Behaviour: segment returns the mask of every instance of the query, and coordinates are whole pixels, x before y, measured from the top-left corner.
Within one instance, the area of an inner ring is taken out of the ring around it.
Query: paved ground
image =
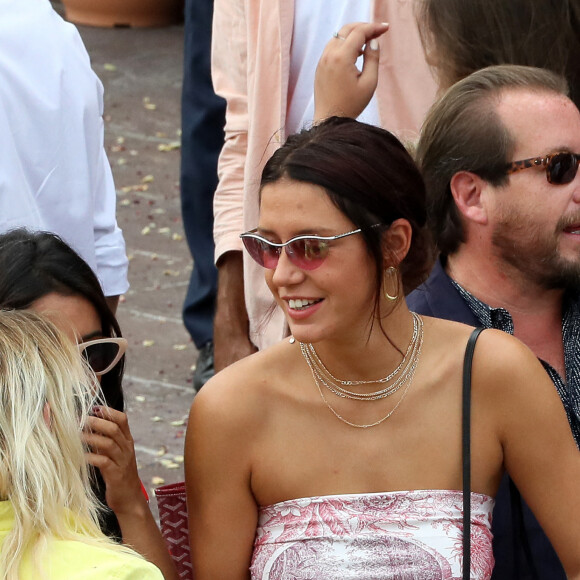
[[[124,232],[130,261],[130,288],[119,307],[118,316],[124,334],[130,343],[125,384],[130,422],[136,443],[141,476],[149,490],[163,482],[168,483],[183,480],[183,446],[186,418],[194,393],[191,384],[192,367],[198,354],[181,322],[181,308],[191,270],[191,259],[184,237],[180,211],[178,182],[179,178],[180,98],[182,71],[183,26],[174,26],[157,29],[105,28],[78,27],[95,69],[105,88],[106,145],[115,178],[118,196],[117,219]],[[60,5],[54,7],[62,13]]]

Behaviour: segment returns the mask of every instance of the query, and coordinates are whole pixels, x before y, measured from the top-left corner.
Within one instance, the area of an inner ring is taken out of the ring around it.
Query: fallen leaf
[[[174,455],[174,461],[178,463],[183,463],[184,461],[184,456],[180,455],[176,455],[175,457]]]
[[[138,395],[134,397],[137,402],[143,402],[147,399],[145,397],[141,395]]]
[[[166,454],[167,452],[167,448],[166,446],[162,446],[157,452],[156,456],[160,457]]]
[[[183,240],[183,236],[181,234],[175,233],[172,235],[172,239],[175,241],[181,241]]]
[[[125,158],[119,158],[117,161],[117,165],[119,165],[121,166],[126,164],[127,162]]]
[[[174,142],[167,143],[163,143],[158,145],[158,151],[163,152],[167,152],[175,150],[180,149],[181,145],[182,144],[178,141],[172,141]]]
[[[149,340],[145,339],[147,340],[143,340],[142,345],[145,347],[150,347],[154,345],[155,343],[155,341],[153,340]]]
[[[165,228],[160,228],[158,231],[159,234],[170,234],[171,232],[170,228],[168,227],[163,227]]]
[[[187,349],[187,344],[174,344],[173,347],[174,350],[181,351]]]
[[[150,233],[151,229],[148,225],[141,230],[141,235],[148,235]]]
[[[125,200],[121,200],[120,205],[123,206],[130,206],[132,202],[128,199],[123,199]]]
[[[121,190],[124,193],[128,193],[134,191],[147,191],[149,188],[148,184],[144,184],[140,183],[140,184],[131,185],[122,187]]]
[[[144,176],[141,181],[143,183],[149,183],[154,181],[154,176],[149,174],[149,175]]]
[[[103,67],[105,71],[113,72],[117,70],[117,67],[113,64],[109,63],[105,63]]]
[[[179,420],[178,420],[170,422],[170,425],[173,426],[181,426],[185,424],[185,420],[183,419]]]
[[[157,485],[155,486],[161,485],[165,483],[165,479],[159,476],[153,476],[151,481],[153,485]]]
[[[158,416],[155,416],[151,418],[151,421],[156,422],[160,422],[164,420],[162,418]]]
[[[166,276],[171,276],[176,277],[180,275],[180,273],[179,271],[171,270],[167,269],[169,270],[164,270],[163,274]]]

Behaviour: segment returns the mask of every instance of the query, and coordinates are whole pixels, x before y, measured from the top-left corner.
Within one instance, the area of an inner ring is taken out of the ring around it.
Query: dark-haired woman
[[[87,461],[96,468],[95,493],[106,507],[101,517],[101,526],[104,533],[128,544],[159,567],[167,579],[176,577],[174,567],[158,528],[149,509],[138,475],[133,441],[124,409],[122,382],[126,344],[116,320],[108,305],[97,278],[85,261],[57,236],[46,232],[32,233],[21,228],[0,235],[0,309],[29,309],[46,314],[54,320],[78,346],[97,374],[105,400],[104,405],[94,410],[94,416],[90,417],[85,439],[93,451],[87,457]]]
[[[424,188],[418,170],[401,144],[386,131],[347,119],[333,118],[290,139],[267,163],[262,177],[260,215],[257,229],[242,235],[247,251],[264,269],[266,280],[278,306],[284,310],[292,336],[275,346],[232,365],[210,381],[193,402],[186,442],[186,473],[195,580],[214,578],[242,579],[315,578],[335,579],[460,578],[462,573],[462,371],[466,345],[472,329],[460,324],[418,316],[408,310],[403,295],[426,275],[431,265],[430,245],[426,235]],[[473,364],[471,430],[471,579],[489,579],[493,566],[490,528],[493,499],[504,469],[509,471],[548,532],[570,577],[580,579],[580,498],[576,486],[580,476],[580,460],[558,397],[533,353],[511,336],[488,329],[478,339]]]

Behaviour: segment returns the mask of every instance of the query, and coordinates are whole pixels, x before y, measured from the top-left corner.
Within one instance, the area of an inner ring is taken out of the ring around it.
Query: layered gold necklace
[[[405,398],[412,382],[419,359],[423,342],[423,322],[420,316],[413,312],[413,334],[401,363],[390,373],[386,376],[375,380],[342,380],[335,377],[327,368],[317,354],[314,346],[310,343],[300,343],[301,352],[311,371],[315,383],[322,399],[331,412],[340,420],[348,425],[358,428],[369,428],[380,424],[392,416]],[[325,396],[321,385],[338,397],[360,401],[375,401],[383,399],[392,395],[404,387],[401,397],[388,414],[377,421],[370,424],[357,424],[349,421],[342,416],[334,409]],[[377,391],[366,393],[358,393],[345,387],[374,384],[381,386]]]

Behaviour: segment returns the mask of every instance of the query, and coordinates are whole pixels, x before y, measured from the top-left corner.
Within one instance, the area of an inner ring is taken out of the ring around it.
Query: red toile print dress
[[[388,580],[449,580],[462,578],[462,495],[461,491],[423,490],[365,494],[339,495],[290,500],[260,508],[258,525],[250,571],[252,580]],[[494,501],[490,496],[472,493],[471,542],[471,580],[489,580],[493,567],[491,517]]]

